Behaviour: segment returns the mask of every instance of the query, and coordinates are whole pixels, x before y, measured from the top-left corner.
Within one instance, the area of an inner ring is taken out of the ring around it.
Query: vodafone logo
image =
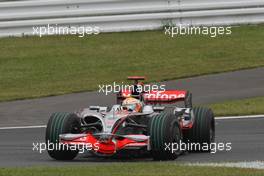
[[[186,92],[184,91],[154,91],[156,92],[151,92],[143,95],[145,100],[150,101],[170,101],[178,99],[185,98]]]

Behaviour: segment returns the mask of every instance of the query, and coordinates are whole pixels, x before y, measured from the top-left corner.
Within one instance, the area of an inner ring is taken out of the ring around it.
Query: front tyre
[[[46,132],[46,143],[48,150],[48,152],[49,156],[57,160],[70,160],[74,159],[77,155],[78,154],[78,150],[71,150],[65,145],[59,144],[59,135],[62,134],[71,133],[76,134],[80,132],[80,127],[81,125],[80,120],[76,114],[70,113],[58,112],[52,114],[47,125]]]
[[[151,154],[154,160],[173,160],[177,158],[180,154],[179,145],[182,138],[182,135],[180,127],[178,122],[178,118],[174,115],[171,113],[169,113],[164,112],[157,115],[153,116],[149,122],[148,129],[150,137],[151,150]],[[172,150],[172,146],[176,146],[179,148],[176,150]]]

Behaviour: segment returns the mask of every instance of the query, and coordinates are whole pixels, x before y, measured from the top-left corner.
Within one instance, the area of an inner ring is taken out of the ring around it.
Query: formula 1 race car
[[[92,106],[80,110],[74,113],[57,112],[52,114],[47,125],[46,132],[46,144],[49,146],[48,153],[51,157],[57,160],[71,160],[75,158],[81,149],[86,149],[93,154],[100,156],[112,156],[122,151],[144,151],[155,160],[171,160],[175,159],[183,152],[180,147],[180,143],[189,144],[194,143],[197,145],[210,145],[215,140],[215,122],[212,110],[204,107],[192,107],[192,96],[190,92],[182,90],[167,90],[159,91],[155,90],[145,91],[137,91],[136,87],[140,87],[139,80],[144,80],[144,77],[133,76],[135,77],[128,77],[129,80],[134,80],[133,90],[121,90],[117,95],[117,104],[113,105],[110,110],[108,107]],[[204,150],[200,147],[195,147],[195,149],[184,149],[189,151],[210,152],[210,147]],[[175,102],[182,102],[182,107],[175,106]]]

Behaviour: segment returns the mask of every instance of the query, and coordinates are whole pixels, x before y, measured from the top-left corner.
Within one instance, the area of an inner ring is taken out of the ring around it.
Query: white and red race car
[[[207,144],[210,145],[215,140],[215,122],[212,110],[204,107],[192,107],[191,93],[183,90],[174,90],[139,92],[124,90],[117,94],[117,103],[109,109],[107,107],[93,106],[80,110],[74,113],[56,112],[50,118],[46,130],[46,144],[60,147],[53,147],[52,150],[48,150],[49,155],[56,160],[71,160],[75,158],[79,152],[80,146],[84,148],[88,146],[90,152],[99,156],[112,156],[121,151],[130,150],[135,150],[144,151],[156,160],[172,160],[177,158],[182,152],[180,148],[180,143],[190,144],[195,143],[196,146]],[[142,108],[138,112],[131,111],[121,103],[129,96],[137,99],[142,103]],[[138,80],[144,79],[144,77],[139,77],[129,77],[130,80],[135,80],[134,87],[138,86]],[[171,103],[183,102],[183,107],[179,107]],[[203,151],[200,147],[196,147],[191,151]],[[210,147],[206,151],[210,152]]]

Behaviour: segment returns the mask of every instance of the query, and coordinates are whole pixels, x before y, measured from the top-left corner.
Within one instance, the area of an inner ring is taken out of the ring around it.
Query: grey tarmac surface
[[[216,123],[216,142],[232,143],[232,151],[218,151],[214,154],[206,153],[186,153],[174,161],[180,163],[189,162],[193,163],[200,162],[206,163],[211,162],[227,162],[250,161],[263,161],[264,157],[264,132],[263,127],[264,121],[264,117],[262,118],[239,119],[217,120]],[[36,129],[24,129],[0,130],[0,139],[1,143],[0,148],[0,167],[40,166],[52,166],[75,165],[97,164],[125,162],[136,162],[140,161],[149,162],[155,162],[150,158],[143,158],[119,160],[118,159],[104,158],[92,157],[88,154],[80,154],[75,160],[68,162],[55,161],[48,156],[47,151],[40,154],[38,150],[33,151],[33,142],[44,142],[45,132],[45,128],[40,128]]]
[[[209,103],[235,99],[259,96],[264,96],[264,68],[258,68],[256,69],[252,69],[212,75],[190,78],[164,82],[167,89],[179,89],[190,90],[193,94],[193,100],[194,104],[201,103]],[[0,127],[33,125],[45,125],[47,122],[52,112],[71,112],[90,105],[98,105],[109,106],[115,103],[115,95],[110,95],[106,96],[102,93],[94,92],[87,92],[83,93],[79,93],[36,99],[0,103]]]
[[[264,68],[254,69],[197,77],[164,82],[167,86],[167,89],[189,89],[193,94],[194,104],[199,103],[209,103],[235,99],[259,96],[264,96]],[[46,125],[50,115],[52,112],[61,111],[71,112],[80,108],[86,107],[90,105],[112,105],[115,101],[114,95],[106,96],[97,92],[87,92],[81,93],[50,97],[38,99],[7,102],[0,103],[0,127],[20,126],[29,125]],[[227,161],[252,161],[259,160],[263,161],[264,155],[264,118],[256,119],[240,119],[218,120],[216,128],[217,132],[217,141],[222,142],[232,142],[232,152],[217,152],[216,154],[198,153],[187,154],[179,158],[176,162],[207,162],[212,161],[216,162]],[[55,165],[61,165],[90,164],[114,162],[120,162],[121,160],[91,158],[86,155],[80,155],[74,162],[60,162],[54,161],[48,157],[47,153],[40,154],[32,149],[33,142],[44,142],[45,128],[38,128],[36,129],[24,129],[0,130],[0,167],[10,166]],[[134,162],[139,160],[153,162],[149,159],[128,160]]]

